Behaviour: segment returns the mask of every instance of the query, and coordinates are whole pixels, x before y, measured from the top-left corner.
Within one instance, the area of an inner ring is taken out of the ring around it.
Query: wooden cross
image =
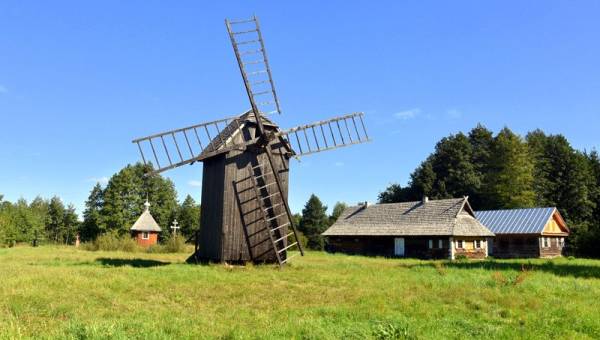
[[[179,229],[178,223],[176,219],[173,221],[173,225],[170,227],[173,231],[173,234],[176,235],[177,229]]]

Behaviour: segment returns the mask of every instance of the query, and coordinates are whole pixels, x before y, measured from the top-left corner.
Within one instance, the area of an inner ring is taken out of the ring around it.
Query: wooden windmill
[[[225,21],[252,109],[240,115],[164,132],[133,140],[139,149],[143,162],[155,162],[155,173],[198,162],[203,162],[201,221],[201,227],[196,236],[196,251],[193,257],[199,261],[235,262],[277,262],[280,266],[289,261],[287,251],[296,248],[303,254],[287,199],[289,159],[314,153],[369,141],[363,118],[363,113],[354,113],[284,130],[280,129],[267,115],[281,112],[268,61],[258,19],[255,15],[252,19],[236,21]]]

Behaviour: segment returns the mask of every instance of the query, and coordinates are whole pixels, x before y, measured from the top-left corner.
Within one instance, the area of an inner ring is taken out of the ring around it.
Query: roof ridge
[[[474,211],[479,212],[483,212],[502,211],[521,210],[537,210],[550,209],[554,209],[558,210],[559,209],[555,206],[546,206],[544,207],[539,207],[519,208],[513,208],[497,209],[477,210]]]

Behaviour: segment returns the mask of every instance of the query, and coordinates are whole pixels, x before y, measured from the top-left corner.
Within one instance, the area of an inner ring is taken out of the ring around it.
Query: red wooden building
[[[158,233],[162,231],[160,227],[151,214],[149,210],[150,203],[147,200],[144,205],[145,205],[145,210],[130,229],[133,237],[137,240],[138,245],[146,247],[156,244],[158,240]]]

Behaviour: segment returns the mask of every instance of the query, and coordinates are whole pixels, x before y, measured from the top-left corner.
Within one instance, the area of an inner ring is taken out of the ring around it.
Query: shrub
[[[184,238],[178,235],[172,237],[165,242],[167,243],[161,244],[156,244],[149,247],[145,250],[149,253],[177,253],[186,252],[186,246]]]
[[[99,236],[92,242],[83,244],[83,249],[91,251],[115,251],[136,252],[140,250],[140,248],[137,244],[135,240],[130,237],[126,235],[120,236],[113,232],[109,232]]]
[[[456,255],[455,259],[458,261],[466,261],[468,259],[466,255],[462,254],[458,254],[460,255]]]

